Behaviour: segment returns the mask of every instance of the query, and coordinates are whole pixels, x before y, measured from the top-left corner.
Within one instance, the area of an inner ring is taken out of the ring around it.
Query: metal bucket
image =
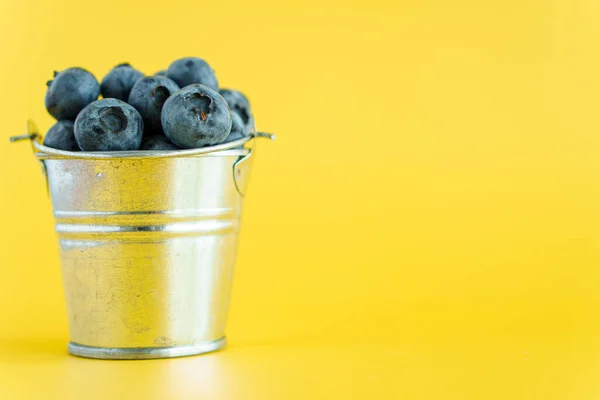
[[[225,346],[225,328],[237,248],[243,200],[255,152],[254,147],[258,134],[232,142],[207,148],[176,151],[112,152],[66,152],[43,146],[34,125],[30,123],[30,135],[23,136],[31,139],[36,156],[42,164],[54,208],[70,334],[69,351],[73,355],[106,359],[140,359],[188,356],[217,350]],[[252,149],[234,148],[251,141]]]

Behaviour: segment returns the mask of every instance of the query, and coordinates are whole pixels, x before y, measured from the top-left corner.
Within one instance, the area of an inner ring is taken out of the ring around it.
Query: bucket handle
[[[241,196],[244,197],[249,181],[250,174],[252,167],[255,151],[256,153],[256,139],[261,137],[270,139],[271,140],[276,140],[276,135],[257,131],[256,126],[256,121],[252,117],[252,131],[249,136],[252,138],[252,144],[248,154],[238,159],[233,166],[233,176],[236,189]]]
[[[39,141],[41,137],[38,130],[36,124],[31,120],[27,120],[27,125],[26,134],[15,136],[10,137],[10,143],[25,140],[30,140],[32,145],[32,149],[35,154],[36,150],[33,145],[34,141],[38,140]]]
[[[257,132],[255,124],[254,123],[253,131],[250,135],[252,138],[252,144],[248,154],[238,159],[233,166],[233,176],[236,189],[241,196],[244,197],[248,184],[256,147],[256,138],[267,138],[271,140],[276,140],[276,135],[262,132]]]
[[[27,120],[27,134],[19,135],[10,137],[10,141],[11,143],[24,140],[30,140],[34,156],[36,152],[35,142],[41,142],[41,137],[38,132],[39,132],[35,123],[31,120]],[[46,184],[46,189],[48,196],[50,193],[49,184],[48,180],[47,171],[45,163],[43,159],[37,159],[40,163],[42,171],[43,176]]]

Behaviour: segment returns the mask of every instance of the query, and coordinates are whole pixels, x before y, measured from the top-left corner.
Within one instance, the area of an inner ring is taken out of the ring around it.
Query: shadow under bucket
[[[42,164],[54,208],[70,334],[69,353],[80,356],[107,359],[141,359],[186,356],[218,350],[225,345],[225,331],[243,201],[254,156],[255,137],[271,135],[257,134],[229,143],[200,149],[173,151],[89,152],[66,152],[42,146],[34,125],[29,123],[29,134],[15,139],[31,138],[35,154]],[[252,149],[234,149],[247,142],[252,142]]]

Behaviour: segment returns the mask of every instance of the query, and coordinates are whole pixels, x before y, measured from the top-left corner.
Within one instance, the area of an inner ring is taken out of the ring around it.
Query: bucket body
[[[45,170],[55,216],[70,334],[69,352],[84,357],[126,359],[175,357],[203,353],[221,348],[225,343],[225,328],[236,255],[243,199],[253,155],[252,150],[232,149],[196,154],[186,150],[177,156],[151,155],[145,157],[136,152],[115,157],[71,157],[62,152],[56,156],[45,152],[43,146],[36,146],[43,151],[37,153]]]

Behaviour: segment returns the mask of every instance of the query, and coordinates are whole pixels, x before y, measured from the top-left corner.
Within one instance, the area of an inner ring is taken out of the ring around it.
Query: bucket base
[[[155,348],[148,347],[146,348],[113,348],[95,347],[69,342],[68,347],[68,352],[73,355],[82,357],[100,359],[130,360],[143,359],[149,359],[170,358],[196,355],[215,351],[223,348],[226,344],[226,340],[224,337],[217,340],[205,342],[193,345]]]

